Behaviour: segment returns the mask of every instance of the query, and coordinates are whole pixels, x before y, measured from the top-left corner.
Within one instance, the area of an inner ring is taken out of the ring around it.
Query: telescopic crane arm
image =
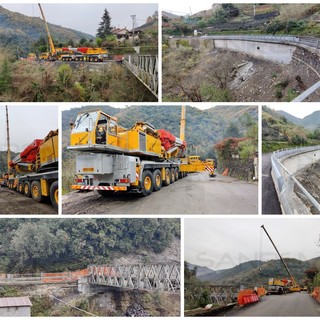
[[[38,5],[43,19],[44,20],[47,34],[47,36],[50,48],[51,54],[54,55],[56,54],[56,51],[54,45],[49,29],[48,25],[46,21],[45,16],[44,14],[41,6],[39,2]]]
[[[296,283],[288,267],[278,250],[270,236],[264,226],[263,224],[261,227],[265,232],[275,249],[279,256],[286,270],[292,281],[293,285],[296,285]]]

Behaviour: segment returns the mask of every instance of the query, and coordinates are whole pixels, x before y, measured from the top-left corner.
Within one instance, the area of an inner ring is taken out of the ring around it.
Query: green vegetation
[[[214,146],[217,155],[218,163],[218,168],[221,172],[228,169],[230,175],[241,179],[250,180],[255,176],[254,165],[254,159],[257,155],[258,149],[258,124],[248,115],[243,115],[238,121],[246,128],[246,132],[244,134],[240,134],[239,126],[233,122],[227,127],[224,135],[224,139],[217,142]]]
[[[288,113],[287,117],[276,112],[267,107],[263,107],[262,120],[262,135],[263,139],[262,144],[262,152],[273,152],[280,149],[291,148],[297,146],[303,146],[314,145],[319,144],[319,129],[309,130],[301,126],[303,120],[300,119],[299,125],[295,124],[286,118],[290,116]],[[317,123],[316,113],[312,116],[307,119],[313,118],[315,123]],[[291,119],[294,120],[294,117],[291,116]]]
[[[96,36],[103,39],[110,35],[111,35],[111,29],[112,31],[111,24],[111,18],[109,13],[107,9],[105,9],[103,15],[99,24],[99,28],[98,28]]]
[[[167,17],[163,18],[163,34],[179,36],[184,35],[191,35],[195,29],[207,34],[227,33],[238,34],[288,34],[297,35],[320,36],[320,27],[316,21],[320,10],[320,5],[308,3],[304,4],[237,4],[226,3],[222,4],[217,4],[211,9],[193,15],[187,18],[177,16],[174,18],[168,19]]]
[[[173,238],[180,236],[180,223],[178,219],[5,219],[0,222],[0,253],[2,258],[0,262],[0,273],[28,273],[44,271],[49,272],[56,272],[70,270],[76,270],[85,268],[90,264],[101,264],[110,262],[116,252],[124,254],[133,253],[140,249],[144,248],[159,254],[170,245]]]
[[[197,273],[197,266],[191,268],[185,260],[184,265],[184,275],[185,297],[184,310],[191,310],[200,307],[204,307],[208,304],[211,304],[212,302],[210,295],[210,291],[205,287],[205,283],[201,281],[196,277]]]
[[[178,49],[166,52],[163,56],[163,77],[162,81],[163,89],[163,101],[187,101],[198,102],[215,101],[228,102],[233,101],[233,97],[229,88],[227,88],[227,83],[232,79],[233,68],[230,64],[230,54],[228,53],[221,59],[217,61],[214,56],[207,57],[207,53],[201,53],[195,50],[190,47],[187,40],[178,40]]]
[[[112,102],[127,101],[156,101],[157,99],[140,82],[137,78],[132,75],[130,71],[120,65],[115,64],[102,66],[98,71],[90,70],[85,64],[73,68],[68,64],[42,63],[27,61],[17,61],[13,63],[9,63],[7,59],[2,62],[2,73],[0,73],[0,99],[4,101],[31,102],[48,102],[52,101],[77,102],[90,101],[101,102],[108,101]]]

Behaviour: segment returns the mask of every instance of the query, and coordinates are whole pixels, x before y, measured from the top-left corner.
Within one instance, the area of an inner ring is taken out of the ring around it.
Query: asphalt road
[[[216,178],[209,178],[208,173],[194,173],[163,188],[147,197],[143,197],[133,194],[120,193],[107,198],[102,197],[96,191],[87,193],[81,192],[72,192],[62,197],[62,214],[258,214],[258,187],[256,183],[251,183],[234,179],[230,177],[225,177],[218,174]]]
[[[320,317],[320,304],[314,300],[313,300],[311,296],[305,292],[300,293],[293,293],[285,295],[271,295],[262,297],[261,301],[254,304],[248,305],[241,308],[234,309],[226,313],[225,316],[241,316],[245,317],[252,316],[316,316]]]
[[[31,198],[26,197],[14,191],[7,188],[1,187],[0,190],[0,214],[58,214],[53,208],[50,202],[46,203],[40,203],[36,202]]]
[[[262,214],[282,214],[279,201],[278,198],[273,182],[271,175],[271,159],[272,153],[262,154]]]

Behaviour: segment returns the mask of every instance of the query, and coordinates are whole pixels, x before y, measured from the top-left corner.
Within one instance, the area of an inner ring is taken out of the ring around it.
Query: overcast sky
[[[160,0],[161,6],[162,6],[162,10],[165,11],[170,12],[177,15],[181,15],[194,14],[203,10],[210,10],[214,2],[211,0],[192,0],[176,1]]]
[[[270,107],[270,108],[278,111],[281,110],[286,112],[298,118],[302,119],[316,111],[320,111],[320,106],[317,104],[315,105],[311,103],[307,103],[301,104],[302,103],[296,104],[292,104],[289,103],[285,104],[275,104]]]
[[[8,107],[11,151],[20,152],[28,145],[36,139],[42,139],[52,130],[56,130],[58,127],[58,109],[57,105],[28,105],[30,104],[23,105],[9,105]],[[0,103],[0,151],[7,151],[6,117],[5,105]]]
[[[158,11],[158,5],[155,3],[123,3],[119,4],[115,1],[112,3],[80,3],[70,3],[73,1],[69,1],[66,3],[59,3],[51,4],[46,1],[42,1],[41,4],[47,22],[87,33],[91,35],[95,36],[105,8],[107,9],[111,18],[111,26],[123,28],[132,29],[132,20],[131,15],[136,15],[136,26],[139,26],[145,23],[147,18],[153,15],[155,11]],[[11,11],[19,12],[28,16],[35,17],[42,17],[37,3],[27,3],[22,4],[16,3],[18,4],[1,4],[2,6]]]
[[[319,240],[320,228],[320,219],[314,219],[286,217],[268,218],[233,218],[211,218],[185,219],[185,229],[184,233],[185,245],[185,260],[191,263],[201,266],[206,266],[213,270],[219,270],[233,267],[241,263],[252,260],[262,260],[279,259],[277,254],[270,241],[260,226],[264,224],[266,229],[273,240],[283,258],[287,257],[305,260],[320,256],[320,248],[315,244]]]

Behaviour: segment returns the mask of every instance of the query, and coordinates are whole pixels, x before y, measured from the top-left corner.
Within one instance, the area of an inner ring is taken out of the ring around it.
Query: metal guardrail
[[[320,146],[315,146],[313,147],[302,147],[289,149],[279,150],[273,153],[271,159],[272,169],[274,174],[273,179],[284,214],[294,214],[294,209],[292,201],[293,191],[294,185],[298,188],[320,214],[320,205],[317,201],[301,184],[288,169],[283,166],[282,161],[289,157],[304,153],[313,151],[320,150]]]
[[[154,96],[158,98],[158,57],[155,55],[128,55],[123,62],[126,67],[149,89]]]
[[[213,35],[211,36],[202,36],[199,38],[210,39],[222,39],[231,40],[252,41],[265,42],[284,43],[296,45],[303,45],[314,48],[320,49],[320,38],[310,37],[302,37],[291,35],[276,36],[270,35]]]

